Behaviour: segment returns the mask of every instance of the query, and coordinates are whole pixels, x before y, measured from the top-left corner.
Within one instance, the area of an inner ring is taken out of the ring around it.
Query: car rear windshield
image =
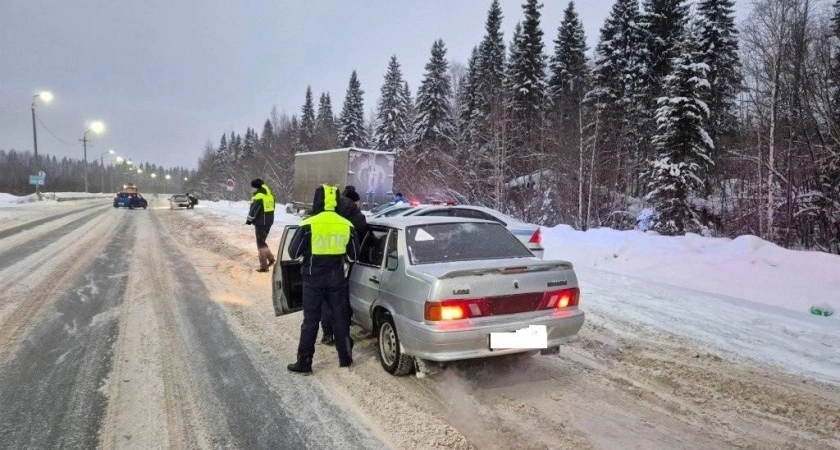
[[[534,256],[525,246],[502,225],[495,223],[467,223],[456,223],[432,224],[408,227],[406,233],[406,241],[409,254],[412,264],[425,264],[460,261],[529,257]]]

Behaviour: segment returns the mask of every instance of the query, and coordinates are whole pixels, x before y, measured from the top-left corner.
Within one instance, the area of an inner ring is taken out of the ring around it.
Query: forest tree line
[[[193,186],[207,195],[224,196],[224,180],[237,180],[236,197],[248,196],[247,180],[260,173],[275,189],[279,200],[290,200],[294,153],[351,146],[397,152],[396,188],[419,199],[434,196],[493,207],[532,222],[548,225],[567,223],[579,229],[602,226],[649,229],[671,235],[693,232],[721,236],[753,234],[788,247],[811,248],[840,254],[840,0],[755,0],[747,20],[736,25],[733,0],[616,0],[603,24],[594,53],[586,45],[586,33],[571,1],[553,37],[544,36],[539,1],[527,0],[509,43],[501,29],[503,13],[498,1],[492,1],[485,22],[485,34],[465,63],[448,60],[444,41],[434,41],[421,84],[415,92],[405,82],[397,56],[390,58],[373,112],[365,115],[361,82],[353,71],[341,110],[336,115],[328,92],[316,98],[308,87],[300,114],[290,116],[273,111],[259,133],[254,129],[223,135],[218,144],[207,142]]]

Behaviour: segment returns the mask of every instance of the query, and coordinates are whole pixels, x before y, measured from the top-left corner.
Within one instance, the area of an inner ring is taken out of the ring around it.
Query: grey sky
[[[331,92],[336,115],[340,110],[350,72],[357,68],[364,91],[366,111],[374,107],[389,57],[396,54],[415,93],[433,41],[440,36],[446,43],[450,60],[465,62],[473,46],[480,41],[489,0],[320,0],[306,1],[142,0],[3,0],[0,9],[0,148],[32,149],[31,123],[28,107],[31,95],[40,89],[50,89],[56,97],[52,104],[37,106],[41,119],[64,143],[58,141],[39,125],[39,151],[59,156],[82,157],[81,138],[88,120],[102,119],[108,131],[94,140],[95,149],[89,151],[89,160],[110,148],[137,161],[194,167],[206,140],[216,143],[224,131],[244,132],[245,126],[260,127],[274,104],[281,111],[298,114],[308,84],[317,96],[323,91]],[[613,0],[580,0],[576,3],[592,47]],[[568,1],[545,0],[542,12],[548,53]],[[509,41],[514,25],[522,17],[521,0],[503,0],[504,30]]]

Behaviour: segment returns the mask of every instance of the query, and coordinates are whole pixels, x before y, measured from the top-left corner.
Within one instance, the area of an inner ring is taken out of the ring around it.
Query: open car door
[[[272,298],[276,317],[302,310],[302,290],[301,261],[292,259],[290,255],[289,248],[294,235],[298,228],[298,225],[286,225],[284,229],[278,252],[278,261],[274,266],[272,278]]]

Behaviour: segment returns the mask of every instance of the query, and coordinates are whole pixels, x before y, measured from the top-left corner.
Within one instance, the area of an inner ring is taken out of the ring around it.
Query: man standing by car
[[[268,272],[268,268],[276,261],[266,241],[268,235],[273,224],[274,218],[275,201],[269,186],[258,178],[251,181],[251,186],[254,190],[252,201],[248,217],[246,221],[246,225],[254,225],[260,266],[256,272]]]
[[[360,196],[355,190],[354,186],[346,186],[339,200],[338,213],[343,217],[351,222],[353,226],[356,242],[361,246],[362,240],[367,232],[367,227],[366,218],[359,208],[360,200]],[[331,345],[335,342],[332,323],[333,320],[331,310],[327,307],[322,310],[321,322],[322,330],[322,338],[321,343],[325,345]],[[346,284],[343,293],[343,297],[347,307],[348,319],[353,315],[349,305],[349,284]]]
[[[346,259],[355,260],[357,247],[352,223],[335,212],[338,202],[338,187],[323,185],[316,189],[313,204],[313,214],[303,221],[293,237],[290,248],[292,258],[303,258],[301,269],[303,285],[303,320],[296,362],[287,366],[288,370],[295,373],[308,374],[312,372],[312,362],[322,309],[326,306],[332,313],[336,347],[340,367],[349,367],[352,363],[352,352],[353,342],[349,335],[349,316],[343,294],[347,280],[345,276],[344,264]]]

